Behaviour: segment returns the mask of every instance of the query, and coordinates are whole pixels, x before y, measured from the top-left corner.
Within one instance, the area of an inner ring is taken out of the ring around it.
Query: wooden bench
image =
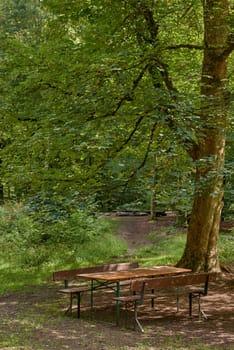
[[[202,315],[204,318],[208,318],[204,312],[201,308],[201,297],[208,295],[208,290],[209,282],[215,279],[217,275],[216,273],[203,273],[192,273],[181,275],[168,276],[149,279],[140,280],[136,280],[132,281],[131,286],[131,293],[133,294],[127,296],[115,297],[114,300],[124,303],[126,307],[128,303],[132,303],[134,307],[134,313],[135,325],[137,325],[142,332],[144,332],[143,328],[139,321],[138,316],[138,307],[144,304],[145,300],[150,298],[152,300],[162,295],[175,295],[177,298],[177,312],[179,309],[179,297],[182,295],[188,295],[189,299],[189,312],[190,318],[192,315],[192,302],[195,297],[198,301],[198,313],[199,319]]]
[[[87,283],[81,283],[77,278],[77,274],[97,272],[116,271],[121,271],[139,267],[138,262],[132,262],[130,263],[126,263],[106,264],[87,267],[68,270],[64,270],[58,271],[53,272],[53,281],[58,282],[63,281],[64,285],[64,289],[59,289],[59,292],[65,294],[69,295],[70,301],[69,305],[65,313],[72,313],[73,305],[73,299],[77,299],[77,317],[80,318],[80,310],[81,294],[85,292],[91,292],[91,308],[93,305],[93,300],[92,293],[94,289],[106,288],[107,286],[104,285],[96,287],[92,285],[88,285]],[[71,285],[72,282],[76,282],[76,284]],[[77,286],[77,281],[79,283]]]

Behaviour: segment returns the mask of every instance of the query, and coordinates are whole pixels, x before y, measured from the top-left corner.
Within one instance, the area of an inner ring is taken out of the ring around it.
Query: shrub
[[[113,235],[114,227],[113,221],[103,218],[90,215],[89,212],[79,209],[74,212],[70,215],[61,219],[43,223],[41,220],[36,220],[36,216],[29,214],[23,206],[15,205],[0,208],[0,242],[2,246],[7,252],[7,258],[3,255],[5,264],[7,259],[10,263],[14,263],[23,267],[39,267],[43,265],[76,264],[89,264],[95,262],[104,261],[123,254],[127,249],[126,244]]]
[[[11,206],[1,207],[0,212],[0,237],[1,241],[6,241],[10,243],[15,246],[22,247],[22,246],[27,247],[31,246],[33,244],[37,244],[41,239],[41,227],[38,223],[34,222],[32,218],[26,214],[23,207],[18,205],[16,206]]]

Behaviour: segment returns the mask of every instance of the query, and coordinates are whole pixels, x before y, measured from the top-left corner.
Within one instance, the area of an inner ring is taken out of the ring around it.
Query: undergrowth
[[[0,255],[0,272],[1,276],[0,293],[1,294],[7,291],[20,289],[23,285],[38,285],[44,283],[51,279],[53,270],[66,269],[81,266],[85,266],[107,262],[123,257],[127,251],[127,243],[115,236],[115,222],[101,217],[97,217],[84,210],[77,210],[67,217],[60,218],[50,222],[43,223],[41,219],[29,214],[24,207],[11,207],[6,208],[2,207],[0,210],[0,242],[1,246]]]
[[[170,227],[148,235],[149,244],[137,250],[127,258],[128,251],[126,242],[116,237],[115,233],[117,224],[115,220],[91,215],[89,211],[81,210],[76,210],[68,216],[54,220],[48,220],[44,223],[40,218],[30,214],[22,206],[0,207],[0,273],[1,277],[0,294],[21,288],[28,285],[40,285],[51,280],[52,272],[56,270],[74,268],[108,262],[127,260],[138,260],[142,266],[148,266],[175,264],[180,258],[184,250],[186,235],[178,231],[178,228]],[[231,233],[220,234],[219,243],[219,256],[221,263],[226,264],[233,261],[234,241],[234,229]]]

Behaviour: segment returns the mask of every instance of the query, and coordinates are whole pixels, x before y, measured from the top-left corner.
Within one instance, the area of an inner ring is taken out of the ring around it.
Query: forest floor
[[[65,316],[63,312],[69,300],[57,292],[58,286],[52,283],[46,286],[26,288],[20,292],[16,292],[0,297],[0,350],[61,350],[65,349],[74,350],[159,350],[190,349],[194,350],[209,349],[234,349],[234,299],[233,266],[229,266],[229,272],[224,272],[218,281],[211,283],[208,297],[203,298],[202,306],[208,316],[208,320],[199,320],[196,314],[196,305],[194,305],[194,316],[190,319],[188,315],[187,300],[181,300],[181,310],[176,314],[176,304],[172,297],[158,300],[159,309],[152,311],[150,305],[145,306],[140,310],[139,317],[145,330],[145,334],[133,330],[133,317],[132,312],[121,311],[121,327],[116,327],[115,322],[115,314],[114,301],[110,307],[113,292],[108,290],[102,293],[98,292],[95,296],[95,307],[92,317],[88,308],[89,302],[88,296],[84,296],[82,303],[82,310],[81,319],[77,320],[75,312],[72,316]],[[146,217],[125,217],[120,219],[120,223],[117,234],[127,240],[131,251],[141,245],[148,244],[147,235],[154,229],[160,229],[173,223],[174,217],[162,217],[156,222],[151,224]],[[230,228],[226,224],[226,229]]]

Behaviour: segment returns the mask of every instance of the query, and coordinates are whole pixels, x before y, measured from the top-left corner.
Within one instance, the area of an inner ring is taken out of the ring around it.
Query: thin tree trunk
[[[151,193],[150,213],[150,220],[156,220],[157,203],[156,199],[157,193],[156,194],[157,176],[157,158],[155,154],[155,156],[153,170],[152,182]]]

